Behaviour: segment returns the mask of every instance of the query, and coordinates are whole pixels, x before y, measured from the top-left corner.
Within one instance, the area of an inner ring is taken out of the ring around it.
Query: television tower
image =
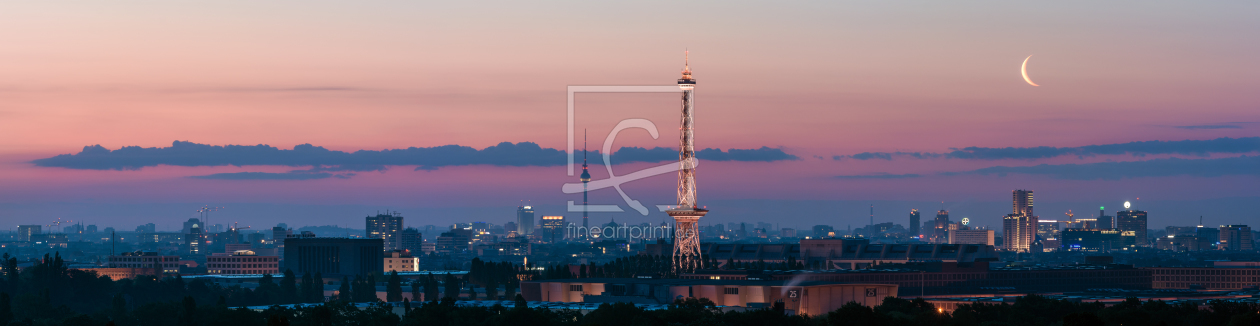
[[[709,211],[697,205],[695,177],[694,172],[696,164],[694,149],[694,101],[693,90],[696,83],[689,68],[689,51],[685,58],[685,66],[678,84],[682,92],[682,109],[680,134],[680,151],[679,156],[680,162],[677,191],[678,203],[675,208],[665,211],[669,216],[673,217],[676,223],[674,248],[673,253],[673,268],[676,273],[690,272],[700,267],[702,261],[701,256],[698,227],[698,220]]]
[[[584,130],[584,145],[583,149],[584,153],[583,158],[582,172],[580,176],[580,180],[583,184],[583,213],[582,226],[585,231],[581,233],[584,240],[590,236],[590,230],[588,226],[588,184],[591,179],[588,169],[587,158],[586,133]]]

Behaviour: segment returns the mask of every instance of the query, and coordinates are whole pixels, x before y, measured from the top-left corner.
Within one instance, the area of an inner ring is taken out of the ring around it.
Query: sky
[[[360,217],[384,210],[400,211],[412,227],[470,221],[508,222],[522,203],[539,207],[539,215],[581,216],[564,208],[582,196],[561,191],[577,179],[566,170],[568,135],[587,133],[595,180],[609,178],[600,154],[611,130],[624,119],[646,119],[656,125],[657,138],[640,128],[622,131],[609,146],[614,174],[623,175],[676,160],[679,97],[677,93],[585,93],[574,95],[574,130],[567,129],[567,86],[673,85],[688,52],[696,80],[696,146],[704,150],[698,170],[699,200],[713,211],[705,223],[773,221],[783,227],[866,225],[873,204],[876,222],[906,223],[908,210],[950,210],[952,216],[995,227],[1009,210],[1010,190],[1033,189],[1042,219],[1097,215],[1099,205],[1112,214],[1127,200],[1150,213],[1150,225],[1239,224],[1257,220],[1253,204],[1260,201],[1260,96],[1257,4],[1114,1],[1039,3],[845,2],[770,3],[735,1],[635,2],[458,2],[207,1],[175,2],[0,2],[0,190],[0,228],[67,220],[127,229],[149,221],[171,230],[204,205],[224,206],[214,219],[263,227],[277,224],[362,226]],[[649,206],[673,203],[675,175],[663,174],[622,184],[626,195]],[[668,217],[658,211],[639,215],[612,187],[591,191],[591,204],[619,204],[627,213],[592,213],[592,222],[658,222]],[[1037,86],[1025,83],[1019,68],[1028,56],[1028,74]]]

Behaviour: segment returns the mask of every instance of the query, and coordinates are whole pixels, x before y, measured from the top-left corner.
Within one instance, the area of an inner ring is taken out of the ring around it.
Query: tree
[[[424,287],[424,299],[431,301],[436,302],[440,299],[438,284],[438,282],[434,276],[430,272],[425,280]]]
[[[8,325],[13,318],[12,307],[10,296],[7,292],[2,292],[4,293],[0,293],[0,325]]]
[[[183,308],[179,320],[180,325],[189,326],[196,325],[197,317],[197,311],[196,310],[197,306],[195,300],[190,296],[185,296],[182,303]]]
[[[267,318],[267,326],[289,326],[290,324],[288,320],[284,317],[278,314],[274,314]]]
[[[321,272],[316,272],[313,279],[314,283],[314,291],[311,295],[313,296],[309,300],[309,302],[318,303],[323,303],[325,298],[324,295],[325,288],[324,287],[325,283]]]
[[[351,292],[350,281],[347,276],[343,276],[343,279],[339,287],[337,299],[344,302],[353,302],[353,297]]]
[[[309,272],[303,274],[303,276],[300,285],[298,289],[298,301],[303,303],[312,302],[313,294],[315,291],[315,285],[311,275]]]
[[[411,292],[411,300],[419,302],[422,301],[421,284],[422,280],[418,280],[410,282]]]
[[[119,293],[114,296],[112,300],[112,304],[111,319],[116,320],[124,319],[127,313],[126,306],[127,303],[122,293]]]
[[[281,296],[282,303],[296,303],[298,298],[298,294],[295,275],[291,269],[286,269],[280,284]]]
[[[402,301],[403,297],[401,284],[401,280],[397,272],[398,271],[391,271],[388,280],[386,288],[387,295],[386,296],[386,302],[395,302]]]
[[[444,280],[445,293],[444,296],[445,298],[458,299],[460,290],[462,287],[459,280],[451,274],[447,274]]]
[[[498,298],[497,283],[494,279],[490,279],[485,287],[486,297],[489,300],[497,300]]]
[[[365,294],[367,285],[367,282],[361,276],[357,276],[351,283],[352,302],[365,302],[369,300]]]

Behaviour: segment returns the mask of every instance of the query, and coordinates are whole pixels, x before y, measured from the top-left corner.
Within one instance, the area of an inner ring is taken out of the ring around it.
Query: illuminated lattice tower
[[[680,145],[677,196],[677,206],[666,212],[676,221],[675,238],[673,254],[674,271],[678,273],[690,272],[700,267],[702,261],[699,238],[698,221],[709,211],[697,205],[695,174],[696,159],[694,154],[694,97],[693,92],[696,81],[692,78],[688,57],[681,78],[677,82],[682,91],[682,105]]]

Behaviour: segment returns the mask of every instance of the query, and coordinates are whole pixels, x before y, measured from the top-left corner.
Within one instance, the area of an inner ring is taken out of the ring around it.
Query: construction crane
[[[200,214],[200,219],[203,225],[203,232],[209,233],[210,222],[209,224],[208,219],[210,212],[217,211],[225,207],[214,207],[207,205],[195,211]]]

